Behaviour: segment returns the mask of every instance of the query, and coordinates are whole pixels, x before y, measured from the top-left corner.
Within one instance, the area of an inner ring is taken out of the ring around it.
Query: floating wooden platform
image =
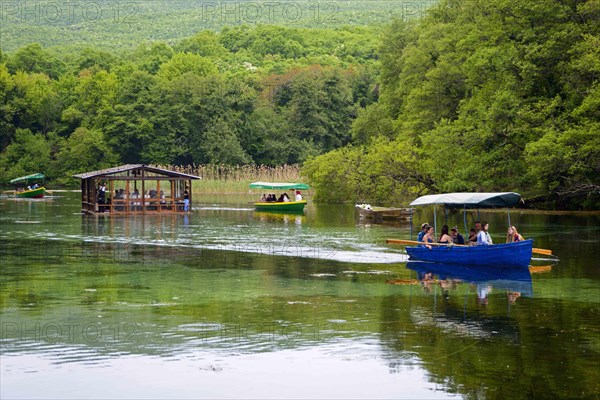
[[[356,205],[355,208],[356,213],[362,218],[372,220],[375,222],[383,221],[400,220],[409,220],[412,216],[414,212],[414,208],[394,208],[382,207],[366,205]]]

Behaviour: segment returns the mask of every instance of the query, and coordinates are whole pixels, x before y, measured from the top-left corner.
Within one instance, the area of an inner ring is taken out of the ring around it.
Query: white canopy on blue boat
[[[501,193],[451,193],[421,196],[409,204],[412,206],[419,206],[435,204],[440,204],[452,208],[480,208],[509,207],[518,204],[521,200],[520,194],[512,192],[503,192]]]

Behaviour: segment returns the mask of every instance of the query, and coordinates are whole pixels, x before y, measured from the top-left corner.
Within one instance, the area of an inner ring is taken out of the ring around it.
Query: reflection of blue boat
[[[482,245],[478,246],[432,246],[428,248],[423,245],[405,248],[411,260],[464,265],[492,266],[505,267],[528,267],[532,254],[532,239],[518,242],[486,246]]]
[[[520,292],[522,296],[531,297],[533,296],[532,282],[530,273],[527,268],[515,268],[471,266],[413,261],[407,262],[407,268],[415,271],[421,275],[429,273],[436,275],[441,279],[459,279],[468,283],[483,284],[488,284],[495,288],[507,290],[513,292]]]

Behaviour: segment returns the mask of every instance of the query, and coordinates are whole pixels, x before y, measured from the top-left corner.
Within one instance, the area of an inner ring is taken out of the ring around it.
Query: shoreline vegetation
[[[201,180],[194,181],[193,186],[194,193],[203,194],[249,194],[249,184],[256,181],[273,182],[299,182],[303,183],[300,170],[300,166],[296,164],[291,165],[271,166],[211,164],[207,165],[173,166],[167,165],[157,165],[158,167],[172,170],[178,172],[200,176]]]

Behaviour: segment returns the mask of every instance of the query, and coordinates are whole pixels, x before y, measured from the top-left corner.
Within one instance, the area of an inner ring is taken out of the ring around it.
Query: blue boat
[[[503,244],[470,246],[432,246],[429,248],[424,245],[420,245],[406,248],[410,260],[415,260],[439,263],[466,265],[506,267],[528,267],[532,256],[533,240],[526,240],[524,241]]]
[[[517,267],[528,267],[534,250],[532,240],[527,240],[503,244],[470,246],[432,243],[428,247],[413,241],[389,239],[387,243],[395,243],[413,245],[405,247],[410,260],[424,261],[438,263],[480,266]],[[434,205],[434,227],[436,223],[436,204],[451,209],[463,208],[465,230],[467,234],[466,210],[483,207],[487,208],[506,207],[508,211],[508,225],[511,225],[509,208],[521,202],[521,197],[518,193],[510,192],[503,192],[499,193],[451,193],[422,196],[411,202],[410,206]],[[534,249],[536,251],[547,250],[541,249]]]

